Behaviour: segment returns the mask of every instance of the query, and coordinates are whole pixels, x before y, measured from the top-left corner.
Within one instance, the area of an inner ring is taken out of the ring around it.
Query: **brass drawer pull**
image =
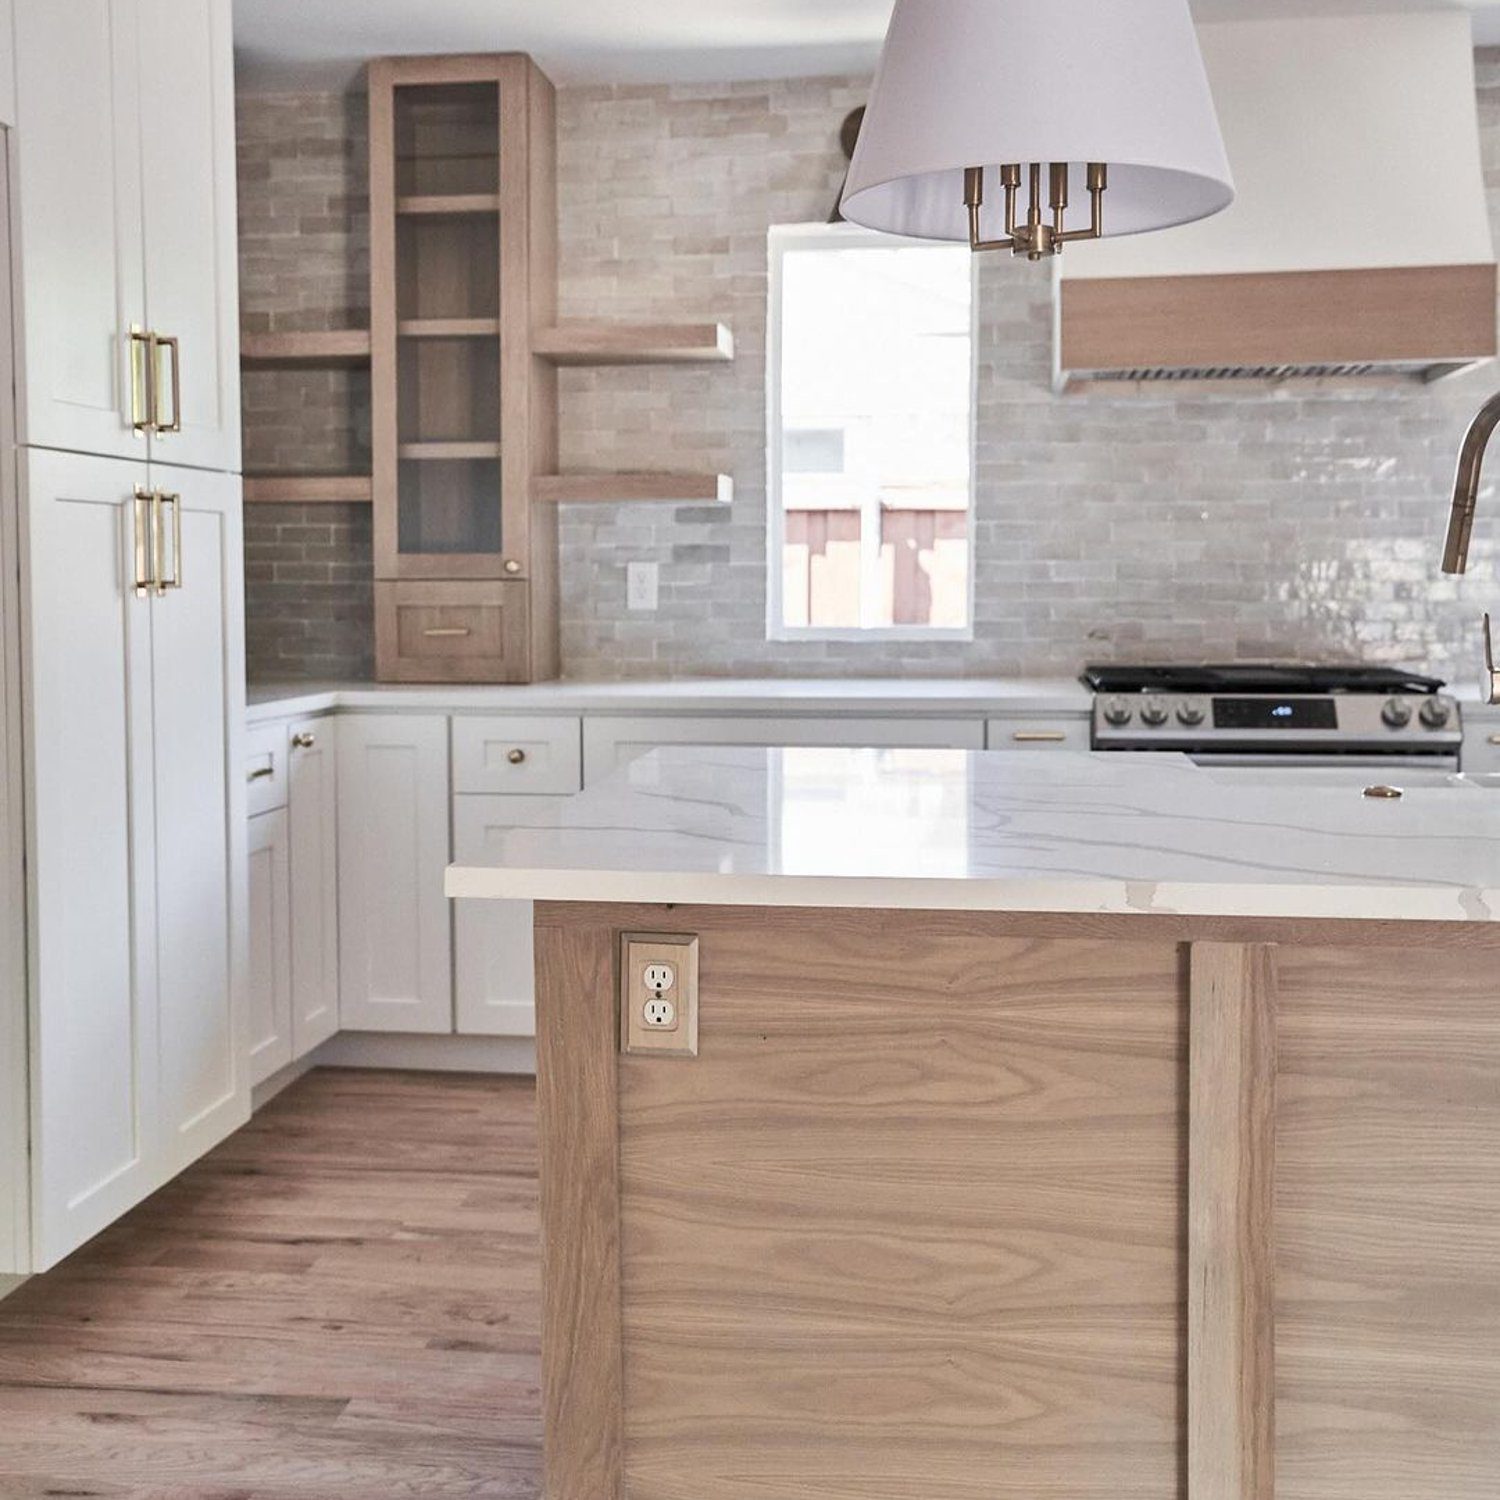
[[[1488,743],[1495,746],[1500,746],[1500,734],[1492,734],[1488,736]]]
[[[513,748],[508,752],[507,757],[508,762],[513,765],[519,765],[525,762],[526,758],[526,752],[520,748]]]
[[[151,548],[149,538],[152,530],[151,509],[153,498],[152,492],[137,486],[133,498],[134,588],[137,597],[146,597],[153,580],[151,570]]]
[[[296,749],[312,749],[316,743],[316,738],[313,732],[297,732],[291,736],[291,746]]]
[[[152,402],[153,430],[158,434],[179,433],[182,429],[180,362],[180,348],[178,337],[151,334],[151,356],[153,367],[157,360],[157,350],[164,347],[170,355],[170,384],[172,403],[171,421],[164,421],[159,410],[161,390],[159,372],[153,371],[153,391]]]
[[[1021,743],[1062,743],[1066,741],[1066,732],[1055,730],[1036,730],[1034,731],[1013,731],[1011,737],[1014,742]]]
[[[258,767],[247,774],[247,782],[251,783],[273,777],[275,773],[274,766]]]
[[[164,594],[170,589],[180,589],[182,585],[182,536],[180,495],[170,492],[158,491],[153,494],[153,525],[156,531],[156,588],[158,594]],[[168,578],[165,573],[165,551],[163,509],[171,506],[172,522],[172,575]]]
[[[423,630],[424,636],[430,638],[460,638],[469,636],[472,632],[468,627],[430,627]]]
[[[503,563],[503,570],[507,575],[514,575],[519,574],[521,570],[521,563],[515,559],[506,559]]]
[[[154,335],[134,324],[128,333],[131,424],[132,430],[140,435],[154,431],[157,401],[157,378]]]

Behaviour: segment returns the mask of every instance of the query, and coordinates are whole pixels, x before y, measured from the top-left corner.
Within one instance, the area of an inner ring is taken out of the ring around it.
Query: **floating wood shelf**
[[[405,460],[491,460],[500,458],[501,448],[499,442],[485,441],[418,441],[398,444],[398,457]]]
[[[498,318],[422,318],[401,320],[397,326],[398,334],[405,337],[420,338],[438,338],[498,336],[500,329]]]
[[[307,364],[336,365],[357,365],[370,362],[371,338],[368,329],[303,332],[242,333],[240,343],[242,364],[293,365]]]
[[[733,497],[733,481],[729,475],[709,473],[659,473],[649,472],[589,473],[539,475],[533,480],[532,499],[541,502],[641,502],[731,504]]]
[[[268,475],[246,476],[243,482],[243,498],[246,503],[370,503],[372,499],[372,480],[370,474],[348,474],[344,475]]]
[[[399,214],[422,215],[451,215],[495,213],[499,211],[500,199],[498,194],[479,193],[475,194],[438,194],[404,195],[397,198],[395,211]]]
[[[533,353],[562,366],[586,366],[720,362],[733,360],[734,348],[732,332],[723,323],[680,324],[586,323],[563,323],[539,331],[533,336]]]

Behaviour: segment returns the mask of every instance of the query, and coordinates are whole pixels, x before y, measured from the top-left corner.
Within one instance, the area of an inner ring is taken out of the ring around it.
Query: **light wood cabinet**
[[[249,818],[248,865],[248,969],[249,1059],[252,1084],[257,1084],[293,1060],[291,993],[291,933],[287,811],[283,808]]]
[[[368,714],[341,719],[338,740],[339,953],[341,1023],[344,1029],[445,1034],[454,1028],[450,918],[442,880],[449,858],[448,725],[446,717]]]
[[[34,450],[25,460],[25,672],[28,680],[27,753],[31,776],[33,1269],[49,1266],[225,1136],[248,1116],[248,1077],[243,1065],[244,809],[236,737],[243,712],[238,481],[226,476]],[[163,534],[163,556],[181,586],[154,587],[152,536],[166,525],[180,536],[180,546]],[[140,493],[154,488],[177,498],[158,510]]]
[[[240,468],[232,71],[228,0],[53,0],[20,6],[16,18],[18,208],[23,338],[20,441],[25,444],[231,471]]]

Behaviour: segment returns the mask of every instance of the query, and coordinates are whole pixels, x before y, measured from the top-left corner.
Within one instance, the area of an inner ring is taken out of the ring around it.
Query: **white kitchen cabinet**
[[[14,48],[14,0],[0,0],[0,127],[13,127],[16,119]]]
[[[238,480],[227,476],[34,450],[25,457],[23,643],[32,817],[32,1270],[51,1265],[222,1138],[248,1117],[249,1083],[243,1063],[244,805],[237,736],[243,713],[241,565]],[[181,585],[137,590],[136,579],[153,573],[153,535],[161,535],[163,574]],[[137,492],[152,487],[180,498],[154,506]]]
[[[1086,715],[1019,715],[988,719],[986,726],[986,745],[989,750],[1035,750],[1058,749],[1087,751],[1090,747],[1090,719]]]
[[[290,885],[288,858],[288,816],[285,808],[259,814],[249,819],[248,862],[248,974],[249,1056],[251,1084],[257,1084],[292,1061],[294,1055],[292,1030]]]
[[[597,716],[584,719],[584,769],[586,786],[652,747],[675,744],[762,746],[830,746],[912,748],[938,747],[984,749],[984,726],[979,720],[956,718],[929,719],[830,717],[821,718]]]
[[[228,0],[51,0],[19,6],[16,21],[19,279],[23,337],[20,440],[24,444],[230,471],[240,467],[232,63]],[[153,415],[181,429],[150,437],[143,426]],[[151,331],[171,341],[153,349],[140,337]]]
[[[338,740],[339,952],[341,1023],[344,1029],[444,1034],[454,1029],[450,913],[442,882],[449,857],[448,723],[446,717],[370,713],[341,719]]]
[[[1463,740],[1461,754],[1461,769],[1465,772],[1478,774],[1500,772],[1500,716],[1470,709],[1465,714]]]
[[[339,1029],[337,825],[335,721],[330,717],[296,720],[285,727],[289,772],[288,811],[289,893],[291,956],[290,971],[293,1057],[300,1058]]]

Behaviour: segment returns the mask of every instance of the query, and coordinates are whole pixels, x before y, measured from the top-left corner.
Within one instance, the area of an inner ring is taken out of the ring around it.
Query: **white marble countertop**
[[[247,691],[247,722],[255,723],[339,709],[419,712],[681,714],[698,712],[808,714],[837,712],[900,716],[926,714],[982,716],[988,713],[1088,713],[1092,695],[1076,678],[889,679],[696,679],[605,682],[558,681],[525,686],[415,686],[361,683],[308,683],[252,684]]]
[[[555,900],[1466,921],[1500,921],[1500,793],[1469,782],[1411,788],[1400,801],[1364,798],[1359,785],[1247,782],[1170,755],[1104,758],[1083,753],[673,747],[654,750],[572,799],[508,798],[506,827],[494,865],[449,867],[450,896]]]

